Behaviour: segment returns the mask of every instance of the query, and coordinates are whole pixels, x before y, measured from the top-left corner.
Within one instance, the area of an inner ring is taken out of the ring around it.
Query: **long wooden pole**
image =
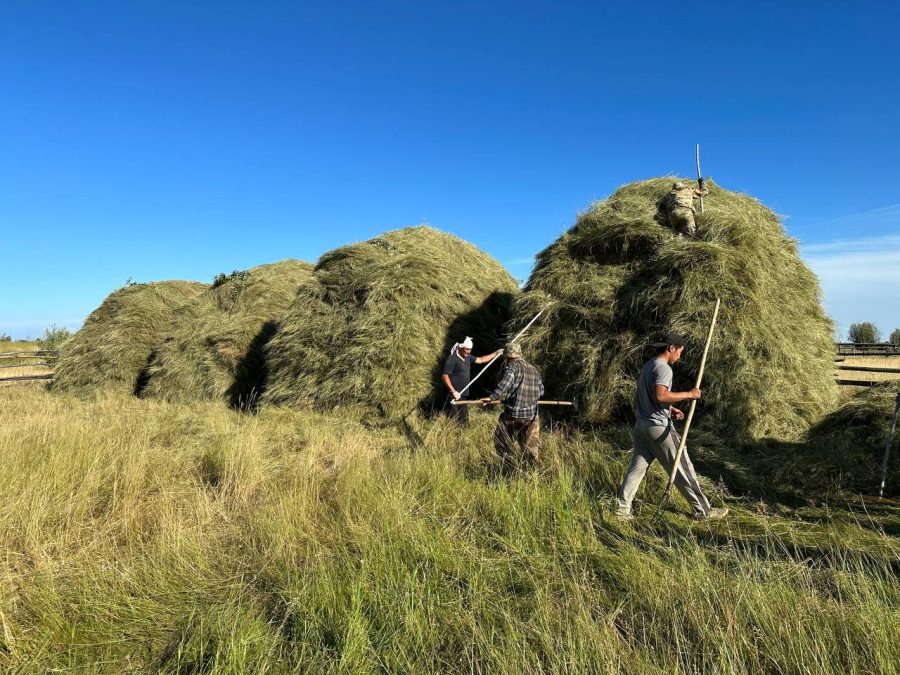
[[[454,400],[450,404],[456,406],[479,405],[490,405],[503,402],[499,400],[488,403],[484,403],[480,400]],[[575,404],[571,401],[551,400],[539,400],[536,404],[546,406],[572,406]]]
[[[673,486],[684,450],[686,446],[686,442],[696,407],[696,399],[691,401],[680,443],[677,450],[674,464],[672,468],[668,483],[659,504],[659,508],[661,509]],[[699,370],[696,379],[695,388],[699,389],[702,381],[709,349],[719,310],[721,300],[717,298],[714,310],[702,356]]]
[[[897,424],[898,414],[900,411],[900,393],[898,393],[896,400],[891,430],[887,441],[881,469],[881,479],[879,487],[879,499],[882,498],[886,482],[886,478],[890,451],[892,446]]]
[[[481,375],[485,373],[492,364],[501,356],[498,354],[485,365],[483,369],[458,393],[461,397]],[[515,342],[528,330],[550,305],[548,304],[535,315],[528,323],[510,342]]]

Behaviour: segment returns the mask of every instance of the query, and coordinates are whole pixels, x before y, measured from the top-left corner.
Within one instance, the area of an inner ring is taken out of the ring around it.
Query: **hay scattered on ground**
[[[704,214],[697,214],[699,239],[680,238],[668,227],[662,202],[674,179],[661,178],[626,185],[579,216],[576,225],[538,256],[536,268],[517,302],[515,328],[551,299],[556,302],[525,339],[526,347],[544,373],[549,393],[577,399],[583,419],[594,423],[632,418],[635,382],[653,335],[668,329],[683,333],[692,338],[681,364],[676,367],[676,389],[692,386],[716,296],[722,300],[719,322],[709,358],[698,422],[728,437],[751,439],[764,437],[797,438],[837,401],[833,370],[832,324],[822,311],[818,280],[799,258],[796,242],[785,235],[778,216],[749,195],[732,192],[710,183]]]
[[[315,269],[315,282],[304,285],[268,347],[269,384],[263,399],[273,403],[329,409],[357,405],[388,419],[401,419],[419,406],[434,402],[441,360],[458,337],[471,334],[476,340],[475,354],[487,353],[502,343],[502,330],[518,285],[497,261],[472,245],[446,233],[422,226],[389,232],[371,240],[343,247],[323,255]]]
[[[828,414],[811,428],[803,450],[788,458],[789,464],[781,470],[792,475],[799,484],[813,488],[836,488],[869,494],[877,493],[883,455],[886,447],[897,395],[900,390],[900,382],[884,382],[870,387],[858,393],[836,410]],[[900,432],[894,437],[887,481],[888,494],[900,495]]]
[[[87,318],[83,327],[65,345],[56,366],[52,389],[57,391],[92,390],[103,387],[119,390],[135,391],[153,350],[171,329],[173,318],[177,309],[196,298],[209,288],[206,284],[187,281],[166,281],[126,286],[114,292]]]
[[[293,260],[285,260],[232,274],[177,311],[173,331],[158,347],[148,369],[148,379],[142,395],[171,400],[225,399],[234,407],[252,406],[264,386],[266,375],[263,348],[275,331],[276,324],[292,303],[300,285],[312,277],[312,264]]]

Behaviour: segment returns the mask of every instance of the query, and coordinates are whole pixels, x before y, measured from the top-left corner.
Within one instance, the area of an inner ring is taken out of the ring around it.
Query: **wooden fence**
[[[0,353],[0,370],[20,368],[52,368],[59,354],[59,350],[34,350],[30,351],[24,351]],[[22,382],[48,380],[53,380],[53,371],[48,372],[30,373],[24,375],[0,376],[0,384],[10,382]],[[9,361],[15,361],[18,363],[6,363]]]
[[[836,343],[836,351],[839,356],[887,356],[900,355],[900,345],[895,345],[888,343]]]

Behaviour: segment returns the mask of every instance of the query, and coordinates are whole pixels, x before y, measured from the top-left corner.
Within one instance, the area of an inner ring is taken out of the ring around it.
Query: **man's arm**
[[[695,198],[701,198],[707,196],[709,192],[707,188],[703,187],[705,188],[697,189],[693,189],[693,194]]]
[[[480,365],[481,364],[486,363],[492,360],[496,357],[503,354],[503,350],[501,349],[490,354],[482,356],[476,357],[475,363]]]
[[[701,390],[696,388],[683,392],[671,392],[665,385],[659,384],[655,384],[655,401],[660,404],[672,404],[687,400],[696,400],[701,398]]]
[[[485,397],[482,401],[496,401],[505,398],[508,394],[515,380],[515,368],[508,365],[501,380],[494,391],[489,397]]]
[[[457,398],[457,392],[453,386],[448,374],[444,373],[442,376],[442,380],[454,398]]]

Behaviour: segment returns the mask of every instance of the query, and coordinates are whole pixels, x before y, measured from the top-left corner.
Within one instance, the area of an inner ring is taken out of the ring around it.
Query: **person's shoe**
[[[722,508],[716,507],[711,509],[706,513],[696,513],[693,517],[697,520],[717,520],[725,518],[729,511],[729,508]]]
[[[629,521],[634,519],[636,517],[630,512],[621,510],[617,510],[614,515],[617,519],[625,521]]]

